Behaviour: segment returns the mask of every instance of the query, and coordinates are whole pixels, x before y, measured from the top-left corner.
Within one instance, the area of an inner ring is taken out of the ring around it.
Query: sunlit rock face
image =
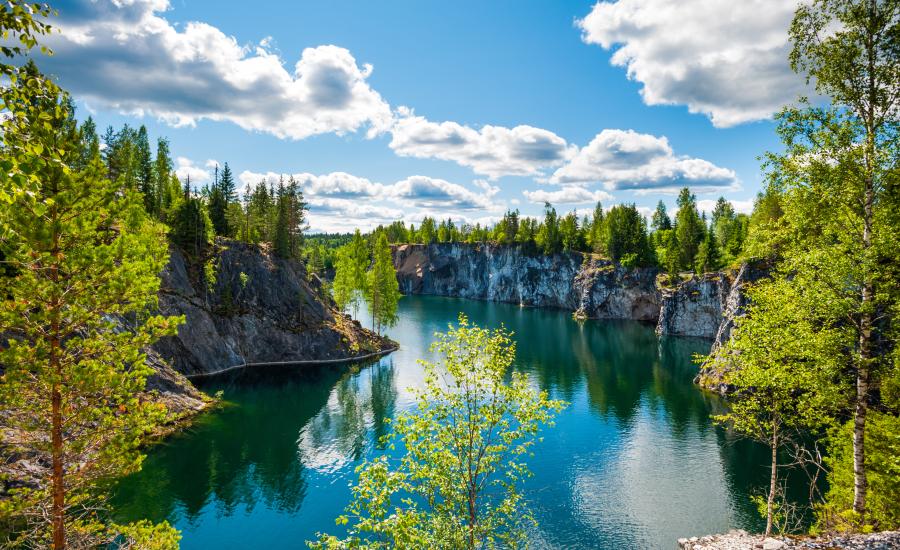
[[[392,248],[401,293],[436,295],[522,304],[527,306],[548,307],[572,311],[580,318],[609,319],[629,319],[655,323],[657,334],[708,338],[720,345],[729,338],[734,317],[743,314],[746,303],[743,291],[746,283],[757,280],[767,272],[762,265],[741,266],[736,272],[719,272],[692,276],[672,288],[660,288],[656,282],[658,270],[653,268],[626,268],[592,255],[573,252],[544,255],[524,246],[454,243],[402,244]]]
[[[656,322],[659,314],[660,294],[655,285],[655,269],[625,269],[605,260],[596,259],[578,252],[566,252],[549,255],[540,254],[525,247],[484,244],[436,243],[428,245],[412,244],[396,246],[393,251],[401,291],[405,293],[449,296],[578,311],[586,317],[602,319],[633,319]]]
[[[159,300],[160,311],[167,315],[185,315],[185,323],[180,326],[177,336],[164,338],[154,346],[155,350],[178,371],[185,374],[207,373],[242,364],[289,361],[339,359],[390,347],[389,341],[376,336],[337,310],[332,300],[316,277],[308,277],[302,262],[278,258],[260,246],[219,239],[211,256],[203,260],[190,260],[176,248],[171,249],[170,261],[163,272]]]
[[[723,312],[730,285],[724,273],[711,273],[693,277],[680,283],[673,289],[663,289],[662,294],[662,306],[657,326],[657,333],[663,335],[691,336],[711,339],[715,337],[723,320]]]

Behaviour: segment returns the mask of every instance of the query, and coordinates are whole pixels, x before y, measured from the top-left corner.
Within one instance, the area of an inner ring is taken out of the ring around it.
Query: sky
[[[37,59],[38,65],[75,96],[79,119],[92,115],[99,127],[146,124],[151,136],[169,138],[179,176],[200,185],[211,181],[213,165],[227,163],[243,185],[290,174],[299,179],[310,206],[309,223],[311,232],[363,230],[397,219],[418,224],[425,215],[471,223],[496,221],[508,208],[538,216],[548,200],[561,212],[633,202],[647,215],[660,199],[673,211],[677,190],[688,185],[708,212],[719,195],[730,199],[739,211],[748,212],[762,184],[759,155],[780,148],[771,116],[784,105],[811,92],[804,80],[789,69],[787,29],[795,6],[784,0],[615,0],[602,2],[550,0],[255,2],[192,0],[65,0],[54,2],[56,32],[46,40],[55,54]]]

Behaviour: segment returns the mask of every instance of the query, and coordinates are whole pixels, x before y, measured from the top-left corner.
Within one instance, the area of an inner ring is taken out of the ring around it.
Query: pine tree
[[[14,104],[3,123],[2,158],[17,160],[0,174],[0,187],[11,202],[0,202],[0,233],[4,238],[5,262],[15,273],[4,280],[4,298],[0,303],[0,333],[5,335],[0,354],[5,371],[0,386],[5,425],[16,430],[18,451],[34,455],[34,463],[48,466],[41,486],[14,492],[13,505],[26,518],[25,530],[14,534],[24,546],[56,549],[105,546],[115,539],[128,544],[134,530],[150,527],[107,525],[102,509],[109,480],[140,468],[140,439],[165,417],[163,408],[141,397],[150,369],[141,350],[162,335],[173,334],[179,320],[147,314],[155,307],[160,272],[168,259],[164,229],[146,217],[141,194],[109,180],[98,149],[81,169],[85,142],[67,102],[52,84],[31,67],[27,94],[42,90],[40,99]],[[158,548],[177,546],[178,534],[164,525],[152,529]],[[21,92],[4,90],[4,100]]]
[[[368,289],[367,300],[375,330],[380,334],[383,328],[393,326],[398,321],[397,310],[400,297],[399,286],[392,260],[390,246],[383,231],[378,236],[375,242],[373,253],[374,262],[368,274]]]

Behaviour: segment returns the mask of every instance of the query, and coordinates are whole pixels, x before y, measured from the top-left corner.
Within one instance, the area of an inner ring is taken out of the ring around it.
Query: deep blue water
[[[362,459],[382,452],[376,443],[385,430],[383,419],[412,406],[409,388],[422,385],[422,370],[415,360],[425,357],[434,332],[445,330],[461,310],[483,327],[502,324],[514,331],[518,349],[516,368],[529,373],[540,387],[571,403],[536,448],[530,465],[535,475],[525,483],[526,496],[541,526],[531,534],[532,548],[674,548],[676,538],[739,528],[758,529],[760,524],[747,495],[766,484],[766,451],[745,442],[734,440],[710,422],[709,415],[723,406],[720,400],[690,383],[696,371],[691,354],[708,352],[708,341],[655,336],[653,327],[633,322],[589,321],[579,325],[565,312],[434,297],[403,297],[399,324],[389,334],[403,346],[397,353],[348,373],[343,369],[245,371],[210,381],[203,388],[210,392],[221,391],[230,405],[202,417],[192,428],[152,448],[142,471],[121,482],[114,500],[119,519],[167,519],[183,532],[183,549],[300,548],[319,531],[340,533],[333,523],[349,499],[355,468]]]

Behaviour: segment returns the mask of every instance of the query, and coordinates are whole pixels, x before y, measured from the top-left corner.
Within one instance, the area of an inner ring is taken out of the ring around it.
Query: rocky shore
[[[779,536],[766,538],[760,535],[749,534],[742,530],[735,530],[725,534],[678,539],[677,546],[680,550],[777,550],[806,549],[889,550],[900,549],[900,531],[884,532],[868,534],[854,534],[828,535],[816,537],[801,536],[797,537],[783,537]]]

